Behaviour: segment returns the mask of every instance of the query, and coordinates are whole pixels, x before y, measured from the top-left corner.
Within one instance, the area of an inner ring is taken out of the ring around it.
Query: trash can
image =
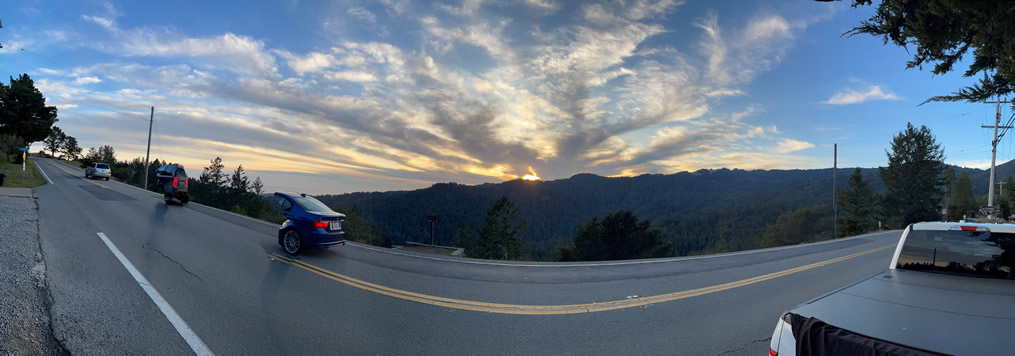
[[[0,173],[0,186],[2,186],[4,185],[5,177],[6,179],[6,174]]]

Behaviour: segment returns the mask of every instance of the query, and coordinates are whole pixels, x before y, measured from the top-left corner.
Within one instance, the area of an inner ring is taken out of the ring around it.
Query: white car
[[[111,175],[111,170],[109,165],[105,163],[96,162],[89,165],[85,170],[85,178],[103,178],[108,181]]]

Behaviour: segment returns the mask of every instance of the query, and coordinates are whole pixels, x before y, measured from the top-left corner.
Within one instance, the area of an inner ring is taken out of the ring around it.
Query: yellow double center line
[[[522,305],[481,302],[434,296],[392,288],[364,281],[337,273],[297,260],[273,253],[267,254],[270,258],[308,271],[329,279],[360,289],[400,299],[449,308],[503,314],[538,315],[551,315],[588,313],[636,307],[688,298],[744,286],[796,273],[884,250],[896,246],[892,244],[840,257],[785,270],[745,279],[702,288],[638,298],[582,304],[558,305]]]
[[[67,173],[77,177],[79,173],[75,173],[63,167],[63,163],[58,162],[52,165],[63,171]],[[103,188],[110,189],[110,188],[104,185],[94,182],[89,179],[85,178],[84,180],[89,183],[96,185]]]

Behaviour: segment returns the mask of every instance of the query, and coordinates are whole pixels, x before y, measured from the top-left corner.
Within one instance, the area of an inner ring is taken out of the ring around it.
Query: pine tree
[[[979,204],[972,191],[971,182],[967,174],[963,171],[956,185],[954,194],[951,200],[951,204],[948,209],[946,220],[951,221],[957,221],[967,217],[974,217],[979,207]]]
[[[886,151],[889,166],[879,168],[879,175],[886,187],[886,197],[883,207],[883,211],[890,227],[899,228],[915,222],[939,220],[941,216],[939,207],[942,191],[943,150],[927,127],[922,125],[918,130],[911,123],[907,123],[907,128],[894,137],[891,143],[892,152]]]
[[[875,229],[876,223],[874,219],[875,208],[879,197],[867,181],[863,180],[861,168],[856,168],[849,179],[848,188],[839,190],[838,206],[847,215],[839,217],[837,223],[839,227],[839,232],[842,237],[856,235],[871,231]]]
[[[480,237],[476,257],[490,259],[499,259],[504,260],[517,258],[521,240],[516,236],[524,227],[524,222],[516,223],[520,212],[506,196],[501,196],[489,210],[485,219],[486,226],[478,231]]]

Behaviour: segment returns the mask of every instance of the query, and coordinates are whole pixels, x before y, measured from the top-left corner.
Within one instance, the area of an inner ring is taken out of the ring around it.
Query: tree
[[[258,176],[257,175],[251,185],[251,189],[259,198],[264,192],[264,185],[260,177]]]
[[[950,206],[950,201],[954,193],[956,183],[957,179],[954,169],[949,167],[944,170],[943,180],[944,186],[944,191],[943,204],[946,208]]]
[[[249,192],[249,182],[241,163],[234,171],[233,175],[231,175],[229,188],[233,192],[237,194],[241,194]]]
[[[82,150],[78,145],[76,138],[72,136],[67,136],[65,141],[63,143],[61,149],[69,155],[68,159],[72,160],[77,158],[80,154]]]
[[[55,151],[60,150],[64,144],[66,140],[66,136],[64,133],[59,127],[53,126],[49,135],[43,141],[46,149],[50,150],[52,156],[56,156]]]
[[[490,259],[513,259],[517,257],[520,241],[516,236],[524,227],[524,222],[516,223],[520,212],[506,196],[501,196],[488,211],[485,220],[486,226],[478,231],[480,237],[476,257]]]
[[[950,95],[932,97],[926,101],[958,101],[979,102],[994,96],[1008,95],[1015,89],[1015,22],[1010,20],[1012,4],[1006,1],[904,0],[884,0],[879,5],[874,15],[843,35],[867,34],[882,38],[884,44],[890,43],[907,49],[914,57],[906,63],[906,68],[922,68],[924,64],[933,65],[932,74],[938,75],[947,73],[972,49],[972,62],[963,75],[968,78],[983,73],[983,77],[978,84],[963,88]],[[871,0],[854,0],[853,7],[873,4]],[[909,51],[909,46],[916,44],[916,50]]]
[[[894,137],[891,143],[892,152],[886,151],[888,166],[879,168],[879,175],[886,187],[886,197],[883,207],[884,216],[888,219],[888,224],[895,228],[900,228],[912,223],[923,221],[935,221],[941,218],[939,206],[942,190],[943,151],[928,127],[922,126],[917,130],[911,123],[907,123],[907,128]]]
[[[96,155],[95,160],[101,162],[112,164],[116,162],[115,151],[113,147],[109,145],[103,145],[96,151]]]
[[[766,228],[762,235],[763,246],[769,247],[789,245],[818,240],[829,239],[832,235],[831,226],[834,222],[830,207],[824,204],[818,204],[813,206],[789,211],[779,216],[774,223]]]
[[[217,157],[210,161],[210,165],[204,168],[204,170],[200,178],[202,182],[210,184],[217,189],[225,186],[226,182],[225,176],[223,172],[224,166],[220,157]]]
[[[0,135],[7,134],[13,134],[23,139],[26,144],[41,141],[50,135],[52,126],[57,120],[57,108],[52,106],[46,106],[46,100],[27,74],[22,74],[16,79],[10,76],[10,86],[0,84]]]
[[[1004,195],[1007,197],[1010,202],[1015,202],[1015,180],[1012,176],[1008,176],[1005,180],[1003,184]]]
[[[638,221],[637,217],[629,210],[620,210],[606,216],[601,219],[593,218],[581,225],[573,237],[571,242],[560,248],[559,252],[561,261],[597,261],[665,257],[670,255],[672,245],[662,240],[660,231],[651,227],[651,223],[647,220]]]
[[[874,218],[875,208],[879,198],[876,192],[870,187],[869,183],[863,180],[861,168],[857,167],[849,178],[848,189],[839,189],[838,200],[838,207],[848,215],[839,217],[837,222],[839,229],[840,237],[856,235],[871,231],[876,228],[876,222]]]
[[[951,202],[947,209],[947,213],[945,219],[948,221],[957,221],[967,217],[973,217],[979,209],[979,204],[972,190],[971,182],[966,172],[963,171],[956,185],[954,194],[950,200]]]

